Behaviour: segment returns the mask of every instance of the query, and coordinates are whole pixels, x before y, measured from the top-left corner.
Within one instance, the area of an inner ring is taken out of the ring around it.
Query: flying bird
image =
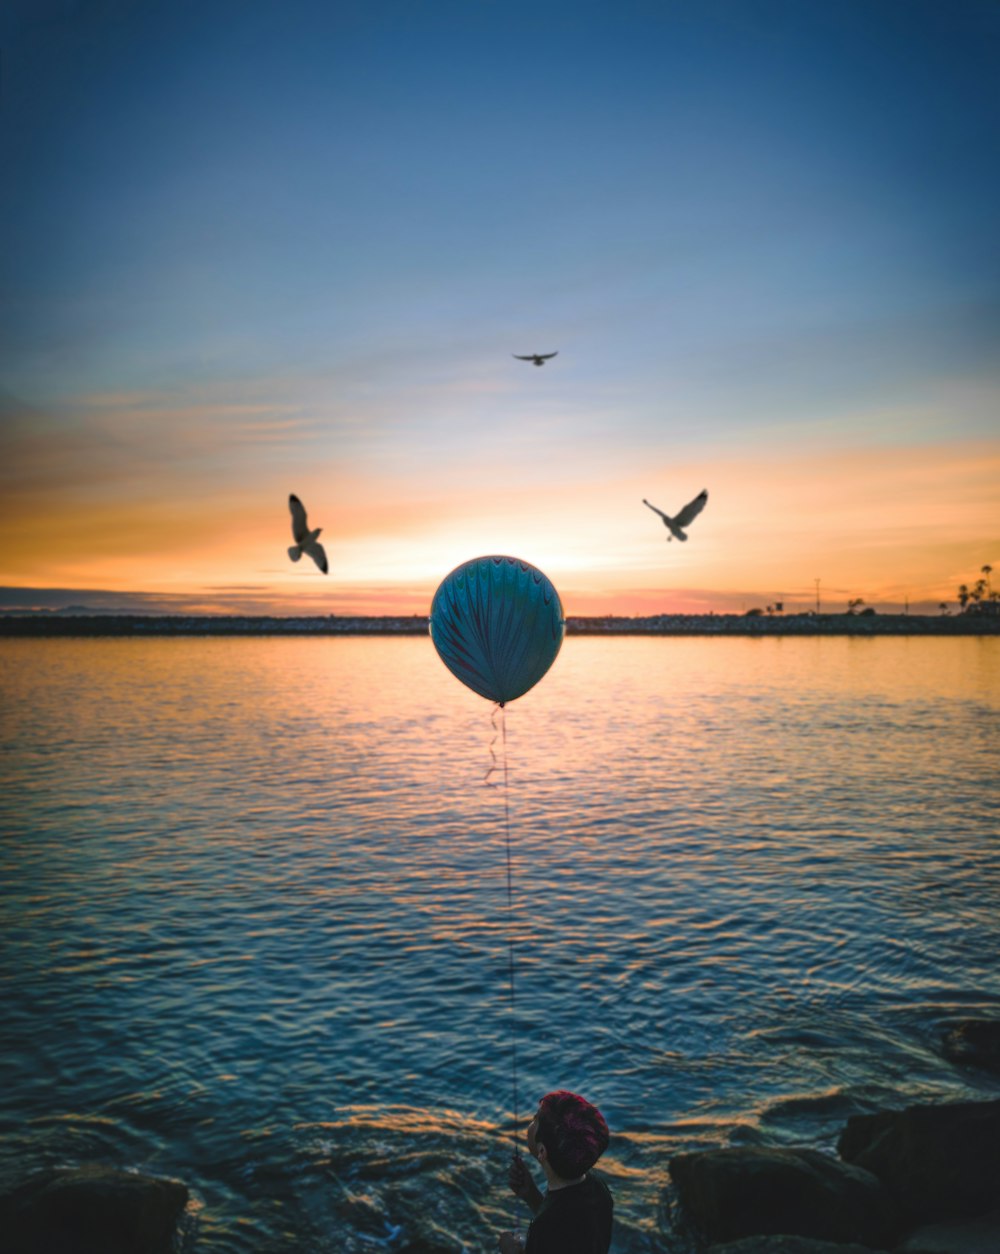
[[[292,561],[298,562],[304,553],[311,557],[323,574],[328,574],[328,563],[324,549],[317,539],[321,533],[321,528],[310,531],[304,506],[296,495],[292,494],[289,497],[289,504],[292,520],[292,528],[295,545],[288,548],[288,554]]]
[[[702,492],[672,517],[652,505],[644,498],[643,503],[654,512],[659,515],[670,533],[667,538],[668,542],[674,538],[685,542],[688,538],[683,529],[691,523],[703,509],[708,499],[707,489]]]
[[[539,367],[543,366],[545,361],[550,359],[558,355],[558,350],[548,354],[533,354],[524,356],[520,355],[512,354],[517,360],[531,361],[535,366]]]

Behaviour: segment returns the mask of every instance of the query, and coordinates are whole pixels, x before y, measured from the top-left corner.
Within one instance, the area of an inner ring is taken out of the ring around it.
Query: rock
[[[188,1201],[188,1190],[182,1183],[96,1166],[48,1171],[34,1177],[0,1199],[0,1226],[5,1254],[171,1254],[176,1224]]]
[[[351,1227],[365,1235],[383,1239],[392,1225],[384,1204],[380,1198],[363,1194],[348,1194],[343,1205],[342,1216],[348,1221]]]
[[[883,1181],[908,1225],[975,1216],[995,1208],[1000,1187],[1000,1101],[913,1106],[904,1110],[850,1117],[837,1145],[843,1159],[869,1171]]]
[[[954,1025],[945,1033],[942,1043],[944,1056],[955,1063],[982,1068],[1000,1074],[1000,1021],[990,1020],[965,1020]]]
[[[1000,1211],[994,1211],[987,1215],[970,1220],[952,1222],[922,1227],[910,1233],[896,1249],[896,1254],[996,1254],[1000,1249]]]
[[[747,1147],[704,1151],[676,1155],[668,1165],[686,1215],[708,1242],[723,1242],[756,1235],[783,1235],[809,1237],[830,1241],[884,1247],[893,1235],[895,1214],[881,1183],[867,1171],[843,1163],[814,1149],[777,1149]]]
[[[417,1241],[409,1243],[399,1249],[397,1254],[457,1254],[458,1247],[454,1245],[445,1245],[437,1242],[418,1239]]]
[[[851,1243],[847,1244],[797,1236],[781,1235],[748,1237],[734,1242],[711,1245],[706,1254],[876,1254],[870,1247]]]

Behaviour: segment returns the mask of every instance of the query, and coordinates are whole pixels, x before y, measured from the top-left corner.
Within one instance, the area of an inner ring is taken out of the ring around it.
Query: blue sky
[[[416,608],[472,542],[541,561],[584,609],[684,602],[691,590],[721,605],[807,586],[825,570],[833,586],[877,600],[935,598],[997,555],[997,413],[1000,7],[975,2],[503,4],[489,2],[283,4],[43,2],[16,6],[2,28],[4,80],[0,367],[4,453],[0,583],[203,596],[231,582],[276,605],[360,609],[385,596]],[[323,585],[282,563],[289,489],[323,512],[334,571]],[[702,545],[665,548],[639,497],[677,506],[708,486]],[[53,521],[31,556],[20,541],[25,507]],[[897,502],[896,512],[854,501],[846,474]],[[509,354],[558,349],[561,356],[539,371]],[[844,516],[810,510],[826,498],[850,505]],[[931,517],[920,506],[926,492],[952,509]],[[798,548],[786,511],[804,511]]]

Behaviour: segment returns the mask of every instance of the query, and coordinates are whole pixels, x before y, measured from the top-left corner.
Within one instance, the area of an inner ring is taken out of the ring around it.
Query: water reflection
[[[481,784],[489,762],[490,708],[451,678],[426,640],[154,640],[6,642],[0,651],[0,725],[5,777],[0,806],[5,1043],[0,1172],[13,1179],[28,1165],[91,1157],[177,1174],[193,1183],[199,1202],[196,1250],[368,1250],[416,1241],[476,1249],[484,1226],[509,1222],[503,1169],[511,1124],[502,794]],[[1000,649],[984,640],[571,640],[542,684],[507,711],[523,1102],[563,1085],[591,1094],[613,1126],[606,1167],[617,1193],[621,1251],[649,1248],[670,1151],[695,1144],[760,1140],[827,1144],[847,1114],[891,1098],[965,1094],[997,1083],[953,1070],[936,1054],[936,1029],[947,1016],[999,1006],[1000,856],[996,843]]]

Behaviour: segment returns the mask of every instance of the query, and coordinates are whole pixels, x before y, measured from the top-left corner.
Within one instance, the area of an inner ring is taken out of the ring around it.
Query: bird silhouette
[[[328,574],[328,563],[324,549],[317,539],[321,533],[321,528],[310,531],[304,506],[296,495],[292,494],[288,497],[292,521],[292,529],[295,545],[288,548],[288,554],[292,561],[298,562],[303,554],[310,556],[323,574]]]
[[[511,354],[518,360],[531,361],[534,365],[539,367],[543,366],[545,361],[550,359],[558,355],[558,350],[548,354],[533,354],[524,356],[515,354]]]
[[[702,492],[672,517],[652,505],[643,497],[643,503],[654,512],[659,515],[670,533],[667,537],[668,542],[674,538],[685,542],[688,538],[683,529],[691,523],[703,509],[708,499],[707,489]]]

